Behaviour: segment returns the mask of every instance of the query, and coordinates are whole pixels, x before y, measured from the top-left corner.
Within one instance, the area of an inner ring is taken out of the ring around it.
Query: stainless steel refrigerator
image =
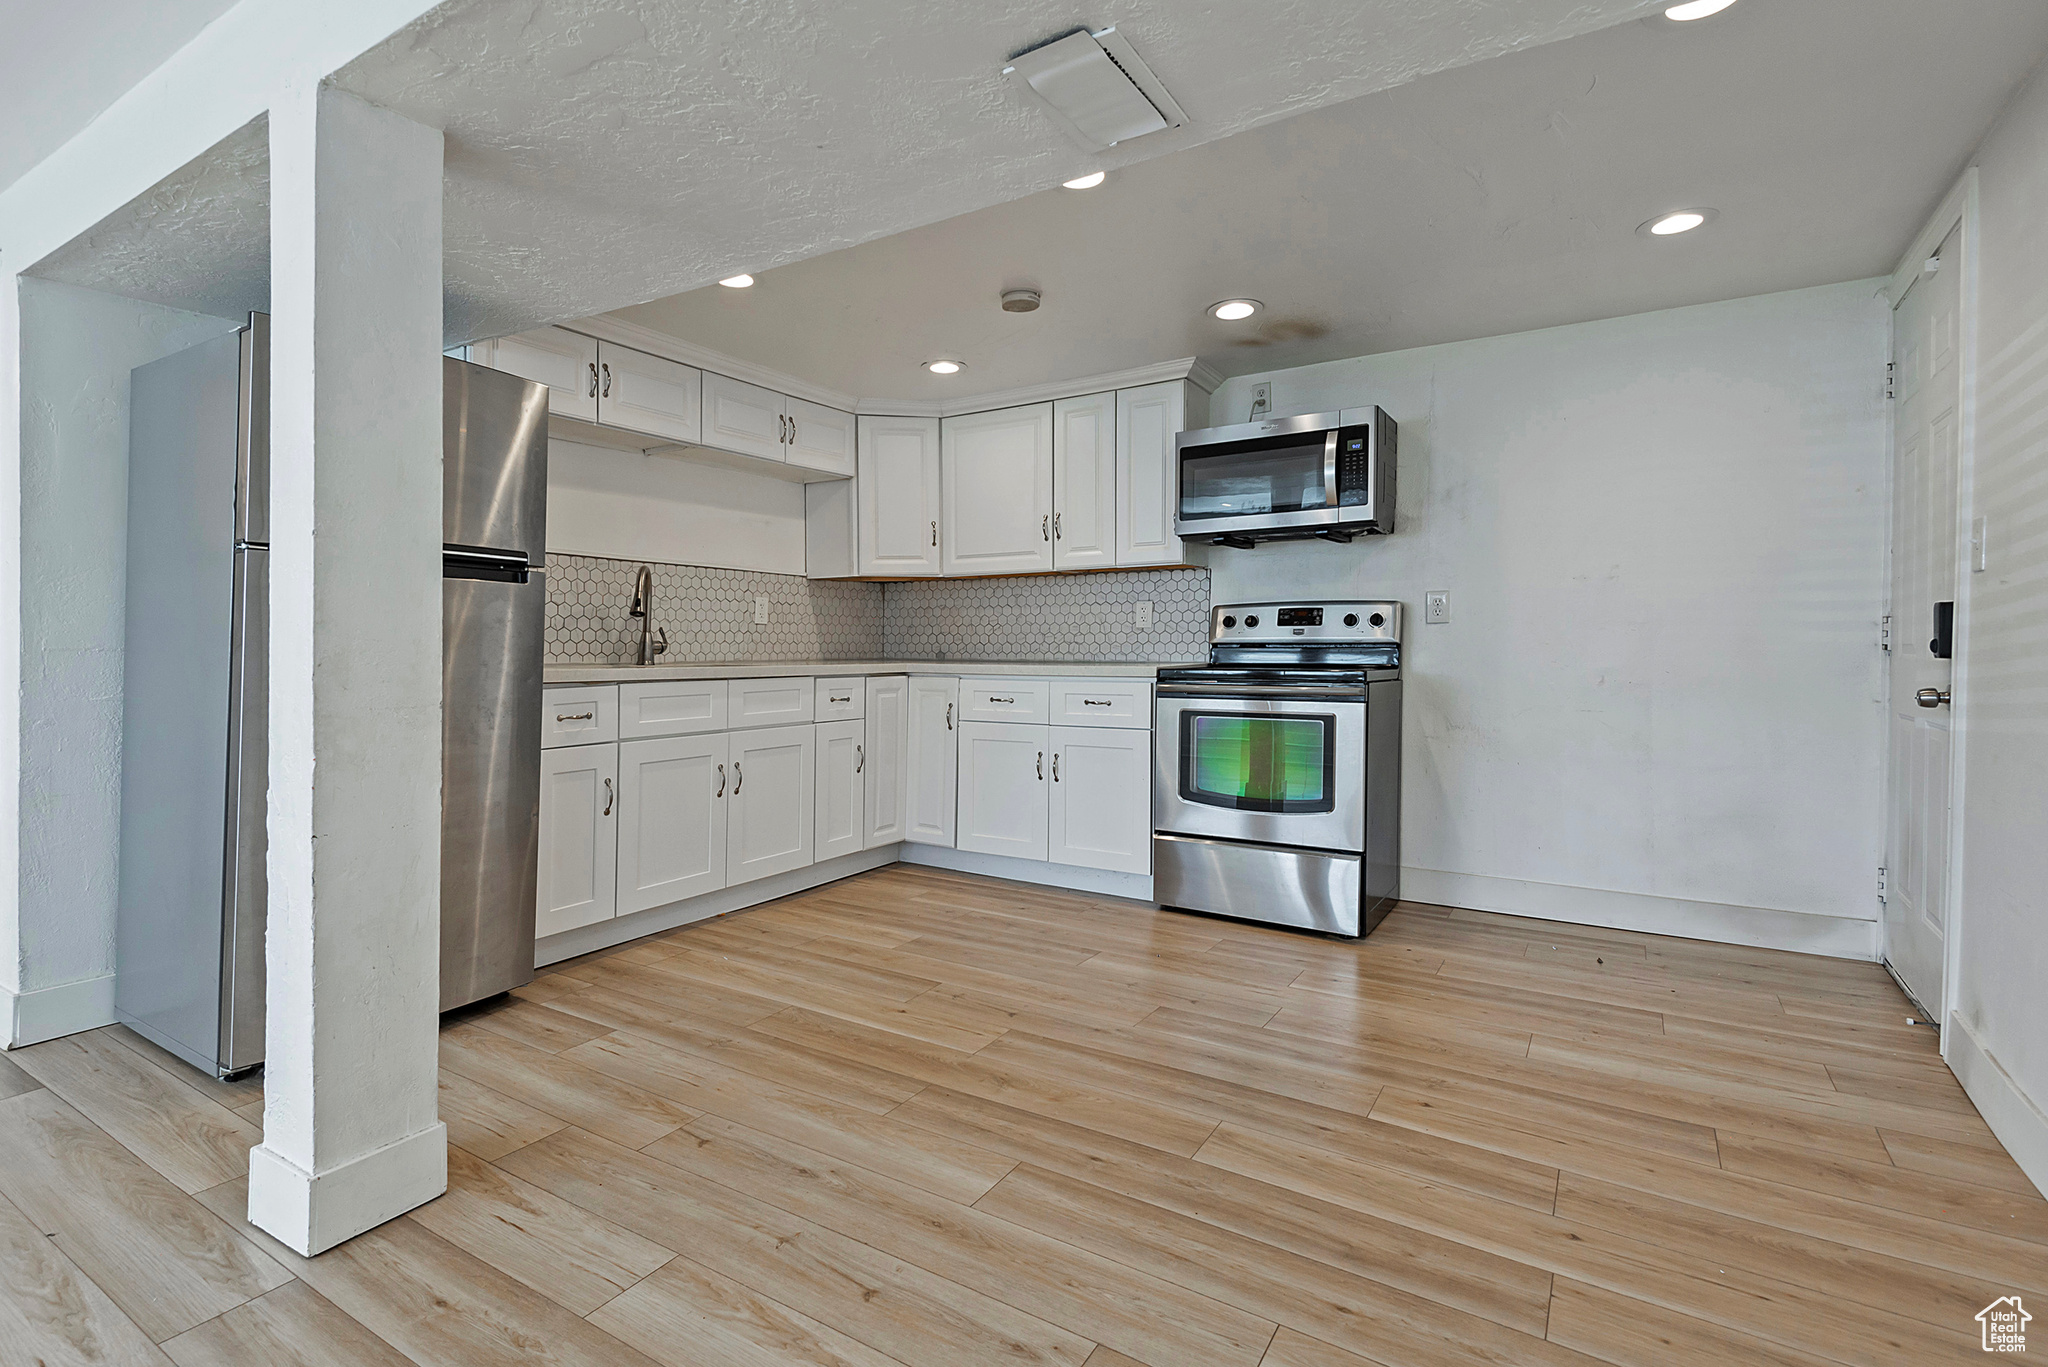
[[[268,318],[258,313],[242,330],[137,369],[132,373],[120,870],[116,948],[116,1011],[123,1023],[194,1064],[224,1077],[257,1066],[263,1059],[268,647]],[[544,386],[444,358],[442,1010],[516,987],[532,977],[538,821],[539,714],[542,658],[547,408]]]

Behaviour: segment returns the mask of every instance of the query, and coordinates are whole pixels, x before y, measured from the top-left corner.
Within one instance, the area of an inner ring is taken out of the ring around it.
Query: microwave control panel
[[[1339,430],[1338,439],[1338,482],[1341,506],[1367,505],[1371,498],[1371,429],[1367,427],[1350,427]]]

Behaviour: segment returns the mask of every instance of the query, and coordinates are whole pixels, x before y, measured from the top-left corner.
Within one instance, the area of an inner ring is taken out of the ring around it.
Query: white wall
[[[234,323],[26,277],[20,281],[22,318],[21,812],[18,945],[0,966],[0,990],[13,998],[4,1026],[12,1046],[111,1021],[113,944],[118,884],[129,388],[130,369],[234,329]]]
[[[1974,514],[1988,518],[1986,570],[1965,576],[1958,681],[1963,757],[1961,875],[1953,1008],[1946,1053],[1977,1105],[2036,1184],[2048,1191],[2048,899],[2048,575],[2048,242],[2048,76],[2039,72],[2008,108],[1979,151],[1980,207]]]
[[[1211,402],[1215,422],[1243,421],[1253,381],[1271,378],[1282,415],[1377,402],[1401,423],[1398,532],[1349,545],[1297,543],[1212,553],[1213,598],[1388,597],[1407,604],[1402,891],[1419,900],[1870,957],[1875,953],[1883,683],[1876,637],[1884,588],[1887,440],[1881,382],[1889,345],[1889,313],[1872,280],[1248,376],[1227,381]],[[1452,622],[1422,624],[1424,591],[1450,590]]]
[[[805,571],[804,486],[717,466],[555,440],[550,443],[547,547],[550,551],[624,559],[803,575]]]

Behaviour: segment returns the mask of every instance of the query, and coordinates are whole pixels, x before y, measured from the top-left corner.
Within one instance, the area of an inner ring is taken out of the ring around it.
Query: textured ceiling
[[[1197,354],[1228,375],[1887,273],[2023,75],[2048,47],[2048,7],[2037,0],[1751,0],[1704,24],[1631,23],[1450,71],[1125,169],[1092,192],[1053,190],[772,271],[745,292],[710,287],[619,312],[619,317],[852,394],[911,399],[990,391]],[[1647,239],[1634,230],[1654,213],[1693,204],[1719,208],[1717,221],[1687,238]],[[1205,305],[1242,294],[1269,305],[1249,324],[1207,319]],[[998,292],[1022,285],[1043,290],[1044,307],[1028,316],[1000,312]],[[967,374],[942,380],[917,368],[939,354],[967,359]]]

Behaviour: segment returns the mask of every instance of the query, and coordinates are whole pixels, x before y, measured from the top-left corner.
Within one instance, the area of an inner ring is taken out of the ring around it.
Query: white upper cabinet
[[[596,343],[599,368],[597,419],[602,424],[665,438],[680,443],[697,443],[701,438],[701,371],[679,363],[609,343]]]
[[[1178,564],[1186,562],[1181,540],[1172,533],[1177,499],[1176,436],[1190,424],[1190,411],[1190,393],[1200,402],[1205,396],[1182,380],[1120,391],[1117,396],[1117,518],[1115,554],[1118,565]]]
[[[598,421],[598,392],[601,384],[597,341],[559,328],[545,328],[474,344],[470,351],[476,363],[548,385],[550,414],[593,422]]]
[[[786,437],[786,459],[789,464],[841,476],[854,476],[856,468],[856,422],[852,414],[788,395],[785,399]]]
[[[941,420],[942,564],[946,575],[1041,573],[1055,568],[1051,528],[1053,493],[1053,403],[1041,403]]]
[[[941,482],[940,421],[935,418],[900,418],[862,415],[858,420],[857,539],[859,574],[867,576],[934,576],[941,573]]]
[[[1056,401],[1053,406],[1053,568],[1060,569],[1102,568],[1116,564],[1117,394],[1108,392]]]
[[[705,446],[780,462],[787,459],[785,399],[783,394],[710,372],[703,373],[702,441]]]

